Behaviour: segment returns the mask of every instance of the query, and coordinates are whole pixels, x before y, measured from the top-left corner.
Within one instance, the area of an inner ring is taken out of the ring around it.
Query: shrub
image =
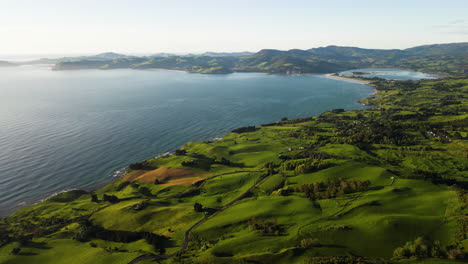
[[[186,155],[186,150],[179,149],[175,151],[175,155],[177,156],[181,156]]]
[[[195,202],[194,207],[195,212],[203,212],[203,208],[202,204],[198,203],[196,203]]]
[[[92,194],[91,197],[91,202],[93,202],[98,203],[99,201],[98,196],[96,194]]]
[[[308,238],[306,239],[302,239],[300,243],[301,248],[308,248],[317,247],[321,246],[319,239],[315,238],[316,239]]]
[[[16,255],[18,255],[20,253],[21,249],[22,248],[16,247],[11,250],[11,254]]]
[[[282,234],[284,230],[282,226],[278,224],[276,220],[272,221],[266,221],[253,218],[252,219],[248,221],[248,223],[252,231],[256,231],[261,233],[265,235],[280,235]]]

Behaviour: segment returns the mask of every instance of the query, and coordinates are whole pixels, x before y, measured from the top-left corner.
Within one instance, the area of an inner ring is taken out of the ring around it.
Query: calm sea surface
[[[122,170],[130,163],[144,160],[165,152],[172,151],[189,141],[200,141],[222,136],[233,128],[276,121],[283,117],[295,118],[316,115],[333,108],[364,109],[356,100],[369,96],[372,92],[369,86],[357,83],[309,75],[287,76],[252,73],[239,73],[224,75],[204,75],[162,70],[115,70],[109,71],[91,70],[54,72],[45,67],[24,66],[12,68],[0,68],[0,216],[64,190],[76,188],[91,189],[111,181],[118,170]]]

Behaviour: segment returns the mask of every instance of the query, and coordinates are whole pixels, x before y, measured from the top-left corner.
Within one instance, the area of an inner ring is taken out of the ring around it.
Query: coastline
[[[111,173],[111,177],[106,181],[104,181],[92,187],[86,188],[74,188],[74,187],[56,191],[47,194],[32,202],[26,202],[17,208],[12,211],[0,216],[0,218],[6,217],[14,213],[23,208],[37,204],[45,201],[59,194],[73,190],[84,190],[89,192],[103,188],[107,185],[112,183],[124,176],[128,167],[122,168],[123,167],[116,169]],[[331,74],[313,74],[312,75],[322,77],[344,81],[359,83],[366,85],[369,85],[370,81],[365,81],[357,80],[353,78],[334,76],[330,73]],[[150,69],[132,69],[135,70],[166,71],[172,71],[188,73],[194,73],[187,71],[181,70],[165,69],[154,68]],[[157,154],[156,156],[149,157],[148,160],[165,156],[169,156],[174,154],[174,151]],[[213,138],[206,140],[212,141],[216,141],[226,136],[230,131],[226,133],[213,139]],[[367,97],[357,100],[357,102],[363,105],[368,105],[359,101],[367,98]],[[254,72],[256,73],[267,74],[271,73],[258,72]],[[297,74],[298,75],[310,75],[312,74]],[[94,70],[92,69],[83,69],[86,70]],[[375,88],[374,90],[376,92]]]
[[[320,75],[326,78],[332,79],[345,81],[349,81],[362,84],[370,85],[371,81],[365,80],[350,77],[340,76],[335,74],[337,73],[330,73],[326,74]]]
[[[357,83],[370,86],[372,87],[376,87],[375,86],[373,83],[372,85],[372,81],[364,80],[351,77],[348,77],[336,75],[336,73],[327,73],[329,74],[320,75],[320,76],[331,79],[345,81]],[[357,102],[363,105],[370,106],[372,106],[365,100],[367,99],[371,96],[377,96],[378,90],[374,88],[372,88],[373,93],[368,97],[357,100]]]

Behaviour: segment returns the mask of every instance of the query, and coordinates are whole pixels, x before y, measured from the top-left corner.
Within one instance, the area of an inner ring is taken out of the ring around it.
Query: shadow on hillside
[[[48,246],[47,243],[43,242],[37,242],[29,241],[22,247],[28,248],[45,249],[50,249],[53,247]]]

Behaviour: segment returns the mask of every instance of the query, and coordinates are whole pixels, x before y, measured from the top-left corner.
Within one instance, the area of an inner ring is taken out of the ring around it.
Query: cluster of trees
[[[196,162],[195,160],[191,160],[189,161],[182,161],[181,164],[183,166],[190,167],[194,167],[196,166]]]
[[[143,187],[139,187],[138,190],[139,193],[145,196],[152,197],[154,196],[151,191],[151,189],[145,186],[141,186]]]
[[[242,166],[242,164],[235,164],[229,160],[224,157],[223,157],[219,159],[210,158],[205,156],[200,155],[199,159],[194,160],[182,161],[181,164],[182,166],[191,167],[195,167],[204,169],[208,169],[214,164],[219,164],[229,166]]]
[[[215,159],[213,162],[213,164],[219,164],[228,166],[232,164],[232,162],[224,157],[220,158],[222,159]]]
[[[187,154],[187,151],[182,149],[178,149],[175,151],[175,155],[178,156],[183,156]]]
[[[337,136],[329,139],[337,143],[356,144],[381,144],[404,145],[411,145],[415,143],[414,136],[404,132],[408,129],[400,122],[392,120],[392,115],[384,116],[385,115],[380,116],[374,115],[373,117],[359,121],[348,122],[334,121],[339,123],[338,130],[336,135]]]
[[[468,182],[466,181],[462,181],[452,178],[450,178],[450,175],[443,175],[443,173],[441,173],[430,171],[418,169],[414,170],[410,170],[408,174],[403,174],[399,177],[410,179],[415,179],[429,181],[433,184],[437,185],[442,184],[449,186],[456,186],[460,188],[468,189]]]
[[[390,262],[386,260],[379,259],[379,260],[375,259],[369,260],[362,257],[348,256],[336,256],[334,257],[309,257],[304,260],[304,264],[389,264]]]
[[[311,238],[304,238],[306,239],[302,239],[300,243],[300,247],[306,249],[308,248],[319,247],[321,246],[320,240],[316,238],[315,239]]]
[[[440,258],[461,259],[466,257],[463,251],[456,247],[452,246],[448,247],[444,249],[438,240],[433,242],[423,237],[417,237],[414,241],[410,241],[406,243],[403,247],[399,247],[394,250],[393,256],[398,259],[415,257],[420,258]]]
[[[245,126],[247,127],[241,127],[233,130],[230,132],[241,134],[239,133],[253,132],[257,130],[256,126]]]
[[[195,203],[194,206],[194,211],[197,212],[203,212],[204,210],[203,205],[199,203]]]
[[[127,243],[133,242],[141,239],[145,239],[147,243],[152,245],[155,250],[164,250],[164,243],[167,239],[165,236],[159,235],[149,232],[136,232],[116,230],[109,230],[97,225],[86,219],[79,222],[79,227],[77,232],[74,237],[76,241],[84,242],[88,241],[92,239],[100,239],[108,241]]]
[[[362,181],[360,180],[348,181],[341,178],[337,180],[329,180],[325,182],[318,182],[311,184],[304,184],[300,186],[294,188],[293,191],[297,192],[301,192],[305,194],[305,196],[313,200],[327,199],[344,196],[346,194],[362,191],[366,190],[370,184],[369,180]]]
[[[120,202],[120,200],[117,196],[113,195],[109,195],[105,194],[103,196],[103,201],[105,202],[116,203]]]
[[[155,167],[151,165],[148,161],[142,161],[144,162],[139,162],[130,164],[129,167],[130,170],[144,170],[155,169]]]
[[[95,194],[91,194],[91,202],[98,203],[99,203],[99,200],[97,195]]]
[[[38,237],[48,235],[58,231],[65,226],[71,223],[70,219],[61,218],[56,216],[49,217],[33,217],[29,220],[20,222],[17,226],[14,231],[10,230],[10,234],[6,233],[0,232],[0,245],[3,239],[6,241],[12,241],[10,240],[18,241],[23,244],[30,240],[34,237]]]
[[[261,234],[268,235],[282,235],[284,232],[284,228],[280,225],[277,223],[276,219],[272,221],[267,221],[259,219],[253,218],[247,222],[251,230],[254,231],[260,232]]]
[[[294,160],[286,161],[281,164],[280,169],[286,171],[294,171],[295,174],[301,174],[313,172],[322,169],[326,168],[329,164],[321,159],[308,158],[306,159]]]

